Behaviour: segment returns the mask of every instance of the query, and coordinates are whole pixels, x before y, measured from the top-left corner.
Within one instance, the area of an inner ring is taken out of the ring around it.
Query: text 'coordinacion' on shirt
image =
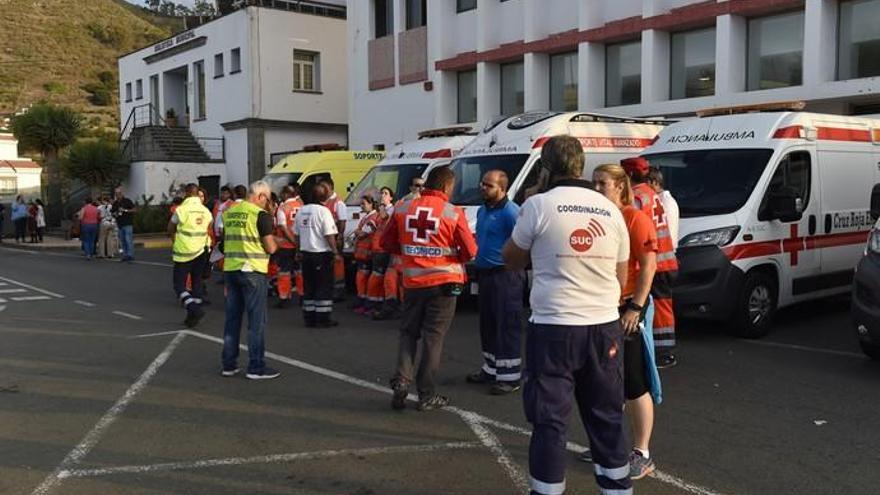
[[[556,209],[558,213],[566,213],[589,214],[598,215],[606,217],[612,217],[611,212],[606,209],[600,207],[585,205],[557,205]]]

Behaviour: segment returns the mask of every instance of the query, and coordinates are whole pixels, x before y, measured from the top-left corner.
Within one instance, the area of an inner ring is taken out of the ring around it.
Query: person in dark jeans
[[[324,184],[316,184],[306,197],[304,206],[297,213],[293,230],[295,243],[298,247],[299,253],[297,257],[302,263],[303,283],[304,289],[302,309],[305,327],[330,327],[338,325],[332,318],[334,287],[334,263],[337,256],[337,225],[329,209],[323,205],[331,193]]]
[[[15,236],[16,242],[24,242],[25,240],[26,228],[28,215],[27,210],[27,206],[21,196],[19,194],[12,205],[11,218],[13,222],[15,230]]]
[[[125,197],[122,188],[118,187],[115,191],[116,199],[112,205],[111,211],[117,222],[119,239],[123,253],[121,260],[130,262],[134,260],[133,255],[133,217],[136,207],[132,200]]]

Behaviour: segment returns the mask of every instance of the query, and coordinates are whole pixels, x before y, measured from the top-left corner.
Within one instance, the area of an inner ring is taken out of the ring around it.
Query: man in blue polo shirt
[[[467,377],[469,383],[491,384],[490,393],[494,395],[503,395],[519,390],[521,381],[521,316],[525,275],[524,270],[510,271],[505,268],[501,253],[515,226],[519,210],[518,206],[507,198],[509,181],[505,171],[492,170],[485,173],[480,184],[482,196],[485,202],[477,213],[476,237],[479,251],[475,261],[479,285],[480,328],[482,352],[484,363],[481,369]]]

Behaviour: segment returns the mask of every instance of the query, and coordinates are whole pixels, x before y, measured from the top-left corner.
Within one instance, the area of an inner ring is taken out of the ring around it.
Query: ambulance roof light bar
[[[320,144],[316,144],[303,146],[302,152],[331,151],[345,150],[346,148],[342,146],[337,143],[322,143]]]
[[[697,116],[701,118],[715,116],[766,112],[803,111],[807,104],[803,101],[783,101],[781,102],[776,102],[756,104],[738,105],[734,106],[703,109],[696,112]]]
[[[425,138],[446,137],[475,134],[472,126],[452,126],[433,129],[428,129],[418,133],[418,138],[420,139]]]
[[[625,117],[593,113],[580,113],[571,117],[570,122],[587,122],[610,123],[632,123],[658,125],[668,125],[676,121],[671,120],[652,118],[647,118]]]

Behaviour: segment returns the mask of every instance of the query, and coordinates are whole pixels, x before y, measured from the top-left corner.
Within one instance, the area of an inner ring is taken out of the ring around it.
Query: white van
[[[673,295],[678,315],[730,321],[737,335],[757,338],[767,333],[776,308],[799,302],[847,292],[872,224],[868,202],[874,185],[880,182],[880,121],[863,118],[790,111],[804,106],[798,103],[717,109],[702,113],[700,118],[679,122],[664,129],[656,143],[644,151],[643,156],[663,172],[667,188],[678,202],[681,214],[678,250],[680,269]]]
[[[371,195],[379,199],[381,187],[389,187],[395,192],[395,202],[410,192],[410,186],[413,178],[421,176],[430,166],[447,164],[477,135],[470,126],[455,126],[428,130],[420,132],[418,140],[401,144],[389,151],[383,160],[374,166],[353,189],[347,197],[348,215],[346,226],[344,252],[349,253],[353,252],[353,235],[361,216],[360,201],[366,195]]]
[[[492,122],[467,146],[453,162],[451,166],[455,173],[455,187],[450,200],[453,204],[464,207],[471,229],[475,231],[476,213],[483,202],[480,190],[480,184],[483,174],[490,170],[499,169],[506,172],[510,181],[508,198],[520,204],[524,201],[527,189],[534,187],[538,180],[541,168],[538,164],[543,144],[551,137],[559,135],[570,135],[579,139],[584,150],[586,159],[584,177],[590,179],[596,166],[606,163],[617,163],[624,158],[636,156],[652,143],[667,122],[660,120],[639,119],[578,112],[563,113],[539,111],[526,113]]]

